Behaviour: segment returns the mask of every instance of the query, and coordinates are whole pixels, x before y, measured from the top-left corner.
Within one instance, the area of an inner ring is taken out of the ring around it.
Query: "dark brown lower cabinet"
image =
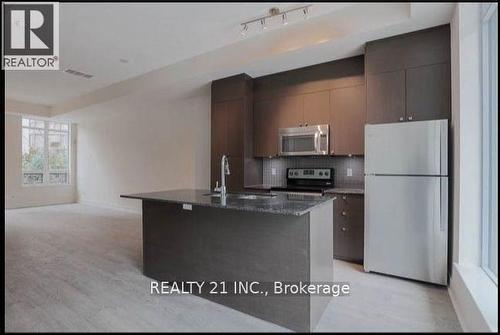
[[[359,194],[334,194],[333,209],[333,257],[339,259],[361,263],[363,262],[364,248],[364,196]]]

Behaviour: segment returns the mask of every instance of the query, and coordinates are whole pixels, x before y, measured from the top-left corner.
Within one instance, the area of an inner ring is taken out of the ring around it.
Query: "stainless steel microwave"
[[[323,155],[328,155],[329,150],[329,125],[316,125],[311,126],[288,128],[279,128],[279,156],[300,156]]]

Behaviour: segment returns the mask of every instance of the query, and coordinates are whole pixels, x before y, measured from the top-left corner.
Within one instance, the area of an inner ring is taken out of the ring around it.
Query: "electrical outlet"
[[[272,168],[271,171],[271,173],[273,176],[276,175],[276,168]]]
[[[352,168],[347,168],[347,175],[348,177],[352,177]]]

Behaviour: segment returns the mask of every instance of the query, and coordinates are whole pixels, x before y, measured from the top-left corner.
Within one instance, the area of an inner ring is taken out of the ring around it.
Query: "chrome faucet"
[[[214,191],[219,192],[220,192],[221,198],[224,202],[227,194],[227,191],[225,177],[226,175],[230,175],[230,172],[228,159],[226,155],[223,155],[221,159],[221,184],[219,188],[218,183],[217,181]]]

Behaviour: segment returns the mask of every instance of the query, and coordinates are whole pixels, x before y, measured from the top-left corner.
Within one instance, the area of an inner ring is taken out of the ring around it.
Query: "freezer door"
[[[365,176],[365,229],[364,266],[366,271],[372,271],[444,285],[447,285],[447,263],[448,223],[447,210],[448,184],[447,177],[431,177]]]
[[[447,175],[448,141],[448,120],[434,120],[432,121],[424,121],[369,125],[365,125],[365,174],[398,175]]]

